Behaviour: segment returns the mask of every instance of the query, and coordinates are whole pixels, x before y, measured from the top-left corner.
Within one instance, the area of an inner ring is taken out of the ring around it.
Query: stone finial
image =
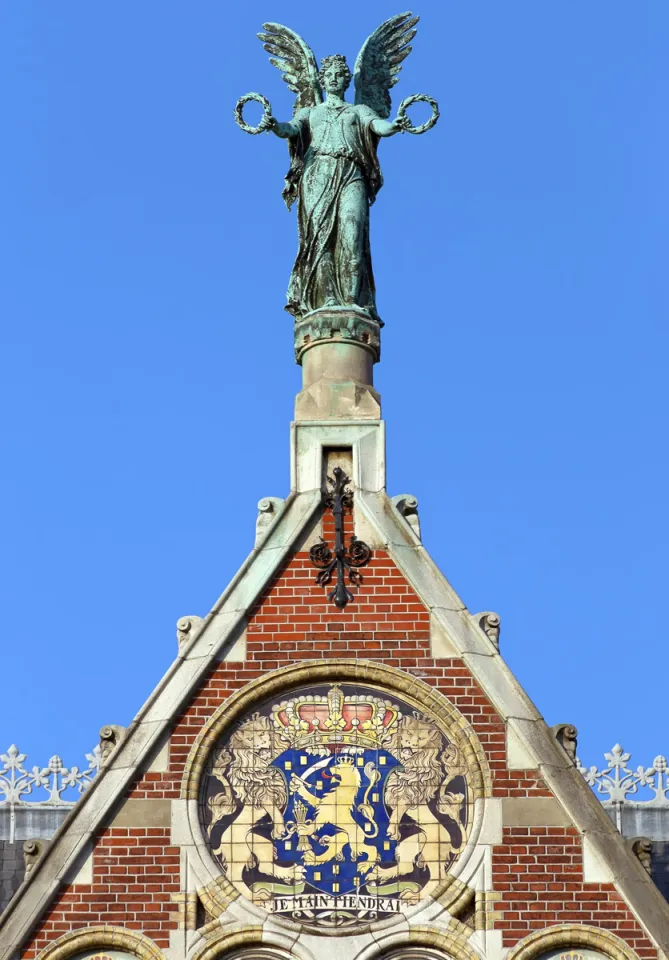
[[[626,842],[635,856],[649,875],[651,874],[652,858],[652,843],[650,839],[646,837],[641,836],[639,837],[626,838]]]
[[[391,498],[391,501],[400,514],[403,516],[418,538],[421,539],[420,524],[418,513],[418,499],[408,494],[401,494]]]
[[[576,727],[570,724],[561,723],[551,726],[552,732],[556,740],[565,751],[573,763],[576,763],[576,758],[578,731]]]
[[[106,725],[101,728],[99,733],[100,739],[100,749],[101,763],[105,763],[122,740],[126,730],[125,726],[115,725]]]
[[[486,611],[480,613],[474,614],[473,618],[491,641],[497,650],[499,650],[499,639],[501,627],[501,619],[498,613],[490,611]]]
[[[273,497],[267,497],[262,499],[258,503],[258,514],[256,522],[256,530],[254,547],[257,548],[271,526],[277,518],[279,509],[284,502],[283,498]]]
[[[186,642],[190,640],[198,626],[202,623],[203,618],[196,615],[189,615],[180,618],[177,622],[177,638],[179,651],[184,646]]]
[[[23,850],[25,869],[24,880],[27,880],[41,856],[42,856],[49,844],[48,840],[34,838],[26,841],[23,845]]]

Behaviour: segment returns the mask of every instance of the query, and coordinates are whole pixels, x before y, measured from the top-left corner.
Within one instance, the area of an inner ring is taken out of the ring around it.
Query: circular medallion
[[[430,716],[376,687],[351,682],[299,688],[287,699],[267,702],[227,731],[213,750],[202,783],[200,798],[201,825],[209,848],[224,875],[241,894],[271,912],[313,927],[339,928],[367,923],[405,912],[429,894],[442,882],[464,848],[472,826],[473,796],[467,767],[455,744]]]

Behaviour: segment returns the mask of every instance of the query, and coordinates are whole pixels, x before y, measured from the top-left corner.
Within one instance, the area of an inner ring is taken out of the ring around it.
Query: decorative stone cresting
[[[573,762],[576,763],[576,758],[578,731],[576,727],[570,724],[562,724],[553,725],[551,729],[557,741],[563,748]]]
[[[70,808],[76,800],[63,799],[63,794],[69,789],[73,788],[81,795],[97,774],[103,761],[101,748],[98,743],[91,753],[86,754],[87,766],[83,771],[78,766],[66,767],[59,755],[52,756],[45,767],[35,766],[28,770],[25,765],[27,756],[21,753],[15,745],[11,745],[0,758],[0,809],[32,806]],[[9,842],[14,842],[14,818],[10,819],[10,827]]]
[[[414,496],[406,494],[401,494],[392,497],[391,501],[398,511],[404,518],[419,539],[421,539],[420,522],[418,512],[418,500]]]
[[[660,807],[669,807],[669,789],[668,762],[664,756],[658,755],[649,768],[639,764],[633,771],[628,765],[632,755],[624,750],[620,744],[616,744],[605,756],[608,765],[600,769],[594,765],[586,768],[577,757],[576,765],[588,784],[599,794],[605,797],[604,803],[625,803],[635,802]],[[652,795],[638,795],[641,788],[647,788]]]
[[[127,951],[140,960],[165,960],[165,956],[152,940],[142,934],[112,925],[102,925],[69,932],[44,948],[38,956],[37,960],[64,960],[86,951],[108,948]]]

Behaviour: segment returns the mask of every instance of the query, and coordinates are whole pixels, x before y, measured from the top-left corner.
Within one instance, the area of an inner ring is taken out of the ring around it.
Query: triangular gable
[[[9,960],[35,927],[65,881],[71,882],[91,850],[91,838],[113,818],[138,771],[147,768],[175,719],[212,669],[235,643],[254,604],[309,531],[321,509],[322,452],[329,447],[352,446],[358,522],[373,542],[384,548],[429,611],[444,658],[460,657],[502,718],[509,738],[523,745],[529,768],[538,769],[567,817],[583,837],[590,857],[597,863],[603,877],[616,888],[652,941],[663,951],[669,948],[669,907],[634,856],[514,676],[492,642],[430,558],[417,535],[385,493],[381,423],[327,425],[309,424],[306,433],[320,430],[318,443],[294,441],[293,479],[296,490],[276,511],[276,518],[215,606],[197,629],[138,714],[98,778],[76,806],[0,920],[0,960]]]

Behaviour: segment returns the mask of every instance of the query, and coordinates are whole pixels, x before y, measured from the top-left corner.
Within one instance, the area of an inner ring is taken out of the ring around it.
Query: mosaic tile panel
[[[403,912],[433,891],[452,866],[466,842],[472,819],[471,789],[466,767],[456,748],[430,717],[380,689],[358,684],[324,685],[298,689],[287,701],[268,703],[229,730],[213,752],[202,784],[201,822],[209,846],[224,875],[240,893],[271,912],[317,927],[346,927]]]

